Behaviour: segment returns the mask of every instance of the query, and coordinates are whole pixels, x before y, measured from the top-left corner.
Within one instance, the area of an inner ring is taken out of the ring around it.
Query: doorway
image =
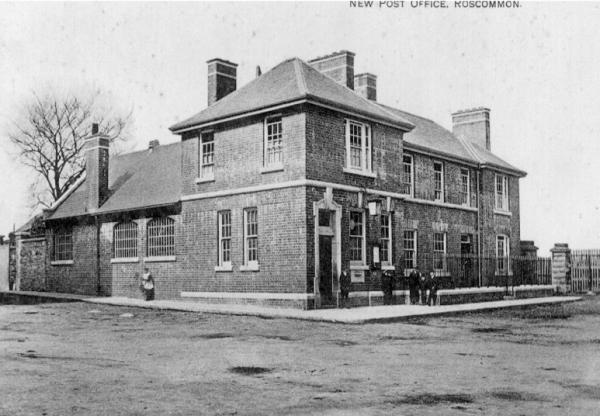
[[[319,291],[321,298],[321,307],[335,306],[335,299],[333,295],[333,278],[332,255],[332,236],[328,235],[319,235]]]
[[[460,280],[461,286],[469,287],[472,286],[472,280],[474,275],[473,270],[472,240],[472,234],[461,234],[461,258],[460,262],[461,270],[461,278]]]

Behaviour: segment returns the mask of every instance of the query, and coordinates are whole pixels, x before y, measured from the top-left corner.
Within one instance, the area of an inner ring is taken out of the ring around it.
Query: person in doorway
[[[142,288],[145,296],[145,300],[148,301],[154,300],[155,292],[155,287],[154,280],[148,268],[144,268],[144,272],[142,276]]]
[[[351,284],[351,280],[349,272],[345,268],[340,275],[340,293],[341,297],[340,302],[340,307],[344,308],[349,307],[349,293]]]
[[[410,274],[408,280],[410,303],[414,305],[419,303],[419,294],[420,278],[420,274],[418,270],[414,268]]]
[[[384,290],[384,304],[389,305],[393,305],[393,292],[395,284],[395,278],[394,273],[390,270],[385,270],[383,273],[383,281],[385,282],[383,290]]]
[[[435,274],[432,270],[429,274],[429,277],[427,281],[428,294],[427,303],[428,306],[435,306],[437,303],[437,298],[438,282],[436,278]]]

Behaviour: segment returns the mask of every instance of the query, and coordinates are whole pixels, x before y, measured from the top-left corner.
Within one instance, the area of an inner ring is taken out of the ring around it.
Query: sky
[[[600,248],[600,194],[599,190],[600,126],[600,3],[521,2],[517,9],[443,9],[405,8],[351,8],[350,2],[218,3],[195,2],[181,3],[129,3],[0,3],[0,234],[5,234],[24,223],[30,215],[28,187],[34,175],[20,165],[7,137],[7,128],[34,92],[102,90],[118,110],[132,111],[130,149],[142,149],[154,138],[165,144],[178,140],[167,127],[206,108],[206,61],[217,56],[238,63],[238,88],[254,78],[257,64],[264,72],[285,59],[296,56],[305,60],[343,49],[355,52],[355,73],[370,72],[378,76],[378,101],[433,119],[450,129],[452,111],[480,106],[491,107],[491,133],[492,151],[529,174],[520,181],[521,238],[535,241],[543,255],[557,242],[565,242],[574,248]]]

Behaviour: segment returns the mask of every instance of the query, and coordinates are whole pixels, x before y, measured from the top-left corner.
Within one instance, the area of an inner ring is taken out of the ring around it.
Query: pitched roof
[[[181,142],[155,147],[152,151],[146,150],[119,155],[111,156],[109,167],[109,197],[98,210],[93,212],[98,214],[167,205],[179,202],[181,195]],[[86,215],[87,189],[87,181],[84,181],[46,218],[50,220]]]
[[[308,100],[312,102],[330,105],[340,109],[358,113],[399,127],[406,130],[413,128],[411,123],[400,115],[391,112],[357,94],[352,90],[338,83],[298,58],[291,58],[279,64],[264,74],[223,98],[197,114],[170,127],[174,132],[201,125],[217,122],[224,119],[275,106],[288,104],[301,100]]]
[[[474,143],[467,142],[456,137],[453,133],[431,120],[423,117],[419,116],[391,107],[382,104],[378,104],[382,107],[410,121],[416,127],[412,130],[404,134],[404,139],[409,148],[411,144],[417,148],[427,149],[433,152],[467,161],[490,166],[510,171],[518,175],[524,176],[526,173],[510,164],[489,151]]]

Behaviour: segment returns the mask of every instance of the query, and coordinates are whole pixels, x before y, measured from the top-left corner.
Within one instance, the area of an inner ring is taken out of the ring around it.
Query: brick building
[[[374,264],[404,277],[414,267],[449,276],[447,259],[452,256],[495,256],[495,274],[510,273],[509,255],[519,252],[519,179],[526,174],[490,153],[490,109],[478,108],[454,113],[452,133],[430,120],[378,103],[376,76],[369,73],[354,75],[354,53],[342,51],[306,62],[296,58],[286,60],[237,90],[237,64],[221,59],[208,60],[208,108],[170,128],[182,140],[169,146],[151,142],[147,150],[109,157],[108,140],[97,133],[86,139],[86,176],[46,214],[47,282],[49,290],[121,296],[139,296],[139,277],[145,266],[155,275],[157,298],[188,298],[211,302],[246,302],[309,308],[336,304],[340,270],[351,270],[353,295],[357,300],[378,285],[377,274],[369,269]],[[471,272],[481,285],[490,284],[474,266]]]

